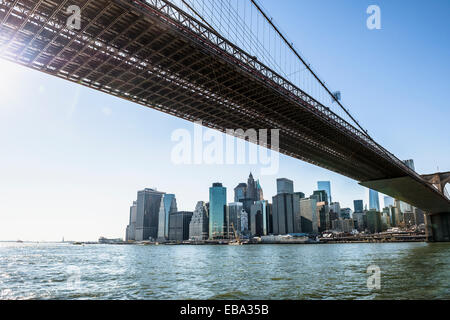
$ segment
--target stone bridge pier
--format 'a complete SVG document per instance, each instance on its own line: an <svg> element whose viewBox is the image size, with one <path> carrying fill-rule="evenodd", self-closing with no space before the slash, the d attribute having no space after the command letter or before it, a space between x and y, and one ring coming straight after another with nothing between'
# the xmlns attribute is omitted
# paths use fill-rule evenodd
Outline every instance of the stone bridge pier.
<svg viewBox="0 0 450 320"><path fill-rule="evenodd" d="M427 235L428 241L433 242L450 242L450 212L445 212L441 213L432 215L426 214L425 218L427 229ZM442 193L448 197L445 188L446 184L450 182L450 171L445 173L437 173L429 175L424 175L421 177L434 186L438 191Z"/></svg>

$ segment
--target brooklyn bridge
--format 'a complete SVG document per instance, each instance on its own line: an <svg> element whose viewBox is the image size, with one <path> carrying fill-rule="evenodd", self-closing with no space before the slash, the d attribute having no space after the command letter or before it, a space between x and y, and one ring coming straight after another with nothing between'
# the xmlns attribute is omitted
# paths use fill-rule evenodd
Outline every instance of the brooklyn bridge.
<svg viewBox="0 0 450 320"><path fill-rule="evenodd" d="M421 209L427 214L427 228L430 241L450 241L450 199L444 186L450 181L450 172L420 175L375 141L342 104L337 93L331 91L257 1L238 2L234 6L228 1L191 0L1 0L0 4L0 57L10 61L193 122L200 121L207 127L224 132L228 129L274 128L280 129L279 152L327 169L358 181L363 186L376 190ZM79 18L79 26L70 22ZM264 147L273 148L269 143Z"/></svg>

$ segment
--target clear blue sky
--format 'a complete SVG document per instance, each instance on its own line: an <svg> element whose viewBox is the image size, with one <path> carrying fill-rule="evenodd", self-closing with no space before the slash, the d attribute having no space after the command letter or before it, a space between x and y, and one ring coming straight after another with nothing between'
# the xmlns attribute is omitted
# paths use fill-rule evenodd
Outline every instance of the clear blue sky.
<svg viewBox="0 0 450 320"><path fill-rule="evenodd" d="M129 205L136 198L136 190L149 187L176 194L179 209L192 211L198 199L208 201L208 188L213 182L220 181L227 187L230 203L233 196L232 189L240 182L246 180L251 169L258 179L259 168L250 166L176 166L171 163L172 132L181 128L192 130L191 123L107 95L0 60L0 240L60 240L63 236L67 239L95 240L100 236L123 237L128 218ZM355 116L379 143L402 159L414 159L418 173L450 170L450 132L449 128L450 56L450 1L338 1L260 0L265 7L319 73L333 89L342 91L345 102ZM353 207L353 199L367 199L368 192L354 181L297 160L281 156L279 175L262 177L261 182L266 198L270 199L276 192L276 177L286 177L294 180L296 191L312 194L318 180L331 180L333 199L341 202L341 206ZM379 4L382 14L382 30L369 31L366 27L366 8L371 4Z"/></svg>

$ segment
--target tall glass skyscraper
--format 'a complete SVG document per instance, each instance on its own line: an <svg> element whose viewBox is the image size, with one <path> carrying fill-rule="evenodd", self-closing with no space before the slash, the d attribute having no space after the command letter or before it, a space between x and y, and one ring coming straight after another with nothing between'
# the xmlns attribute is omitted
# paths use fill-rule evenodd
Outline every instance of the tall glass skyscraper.
<svg viewBox="0 0 450 320"><path fill-rule="evenodd" d="M224 238L226 230L225 229L225 219L227 200L226 188L220 183L214 183L212 187L210 187L209 192L209 199L210 203L209 208L209 239L220 238Z"/></svg>
<svg viewBox="0 0 450 320"><path fill-rule="evenodd" d="M332 202L331 189L331 185L330 181L318 181L317 186L318 184L318 190L323 190L327 192L328 200L328 204L331 204Z"/></svg>
<svg viewBox="0 0 450 320"><path fill-rule="evenodd" d="M369 210L375 210L378 212L380 212L379 195L377 191L370 189L369 190Z"/></svg>
<svg viewBox="0 0 450 320"><path fill-rule="evenodd" d="M293 194L294 192L293 181L285 178L279 178L281 179L277 179L277 194Z"/></svg>
<svg viewBox="0 0 450 320"><path fill-rule="evenodd" d="M392 197L386 196L384 198L384 206L385 208L389 208L390 206L394 206L394 199Z"/></svg>
<svg viewBox="0 0 450 320"><path fill-rule="evenodd" d="M363 212L363 200L354 200L354 212Z"/></svg>
<svg viewBox="0 0 450 320"><path fill-rule="evenodd" d="M158 241L163 241L169 239L169 218L170 214L178 211L177 206L176 199L174 194L164 194L161 202L159 214L158 229Z"/></svg>

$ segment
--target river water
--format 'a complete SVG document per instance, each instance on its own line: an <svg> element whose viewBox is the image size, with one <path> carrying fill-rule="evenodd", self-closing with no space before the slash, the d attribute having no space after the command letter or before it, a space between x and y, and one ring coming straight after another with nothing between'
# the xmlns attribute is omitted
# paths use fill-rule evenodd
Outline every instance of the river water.
<svg viewBox="0 0 450 320"><path fill-rule="evenodd" d="M227 246L138 246L92 245L0 243L0 299L294 299L450 299L450 244L402 243L372 244L269 245ZM366 282L370 276L366 271L369 266L380 267L380 289L369 289Z"/></svg>

